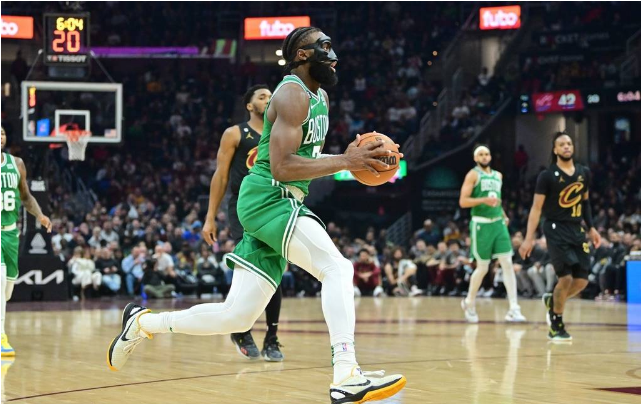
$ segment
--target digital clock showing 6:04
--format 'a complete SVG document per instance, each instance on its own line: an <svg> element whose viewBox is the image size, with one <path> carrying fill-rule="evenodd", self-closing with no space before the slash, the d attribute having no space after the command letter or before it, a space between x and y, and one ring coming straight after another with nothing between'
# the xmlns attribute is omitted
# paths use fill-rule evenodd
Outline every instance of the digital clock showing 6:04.
<svg viewBox="0 0 641 404"><path fill-rule="evenodd" d="M48 13L44 15L45 39L45 63L52 64L82 65L87 63L88 59L89 45L89 14L56 14Z"/></svg>

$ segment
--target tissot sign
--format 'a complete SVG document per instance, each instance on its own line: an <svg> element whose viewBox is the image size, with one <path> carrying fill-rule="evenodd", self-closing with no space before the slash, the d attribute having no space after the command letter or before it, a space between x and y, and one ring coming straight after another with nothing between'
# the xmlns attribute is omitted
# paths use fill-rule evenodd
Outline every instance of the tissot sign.
<svg viewBox="0 0 641 404"><path fill-rule="evenodd" d="M310 26L310 16L289 16L285 17L271 17L245 18L245 40L260 40L283 39L292 31L296 28Z"/></svg>
<svg viewBox="0 0 641 404"><path fill-rule="evenodd" d="M518 29L521 25L521 10L520 6L501 6L499 7L490 7L480 8L479 21L479 26L481 30L513 29Z"/></svg>
<svg viewBox="0 0 641 404"><path fill-rule="evenodd" d="M22 39L32 39L34 34L33 25L33 17L1 15L1 38Z"/></svg>

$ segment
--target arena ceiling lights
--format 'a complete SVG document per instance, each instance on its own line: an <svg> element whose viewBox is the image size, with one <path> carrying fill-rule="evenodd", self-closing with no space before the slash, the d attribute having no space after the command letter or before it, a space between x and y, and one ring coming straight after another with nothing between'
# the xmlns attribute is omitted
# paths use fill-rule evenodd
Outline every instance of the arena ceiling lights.
<svg viewBox="0 0 641 404"><path fill-rule="evenodd" d="M521 24L521 7L517 5L515 6L505 6L480 8L479 21L479 28L482 30L493 30L516 29L520 28Z"/></svg>

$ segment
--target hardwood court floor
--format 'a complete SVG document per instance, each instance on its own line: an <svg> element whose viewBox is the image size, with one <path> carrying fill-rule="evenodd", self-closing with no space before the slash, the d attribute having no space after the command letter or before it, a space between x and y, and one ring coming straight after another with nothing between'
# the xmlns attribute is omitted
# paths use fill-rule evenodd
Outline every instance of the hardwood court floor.
<svg viewBox="0 0 641 404"><path fill-rule="evenodd" d="M403 373L408 379L407 388L386 403L548 403L571 404L594 403L639 403L641 390L641 307L622 304L571 301L565 321L575 340L572 344L551 344L547 342L543 306L539 300L521 301L523 313L532 321L518 326L503 323L506 301L479 299L477 306L482 322L477 325L464 324L458 298L361 298L357 303L357 356L364 370L384 369L389 373ZM320 299L284 299L279 335L286 358L284 363L252 362L239 357L227 336L195 337L180 335L160 335L139 345L123 372L110 372L105 364L106 348L119 329L121 310L127 301L89 302L81 309L81 303L8 303L7 333L18 354L4 381L3 401L20 404L79 403L155 404L174 403L329 403L328 386L331 381L331 361L327 329L323 320ZM154 309L187 307L194 302L186 299L182 301L159 301L151 305ZM254 335L261 348L265 326L262 317L256 324ZM628 388L629 393L601 390Z"/></svg>

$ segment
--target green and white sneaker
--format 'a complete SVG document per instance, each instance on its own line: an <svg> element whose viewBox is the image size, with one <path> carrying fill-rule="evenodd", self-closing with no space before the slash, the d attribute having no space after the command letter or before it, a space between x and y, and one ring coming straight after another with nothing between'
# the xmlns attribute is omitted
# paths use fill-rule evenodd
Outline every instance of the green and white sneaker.
<svg viewBox="0 0 641 404"><path fill-rule="evenodd" d="M140 315L151 312L148 308L130 302L124 309L122 317L122 327L121 332L117 337L112 340L107 353L107 361L109 368L113 371L119 371L126 363L129 357L137 345L145 339L153 339L153 334L143 331L139 323Z"/></svg>
<svg viewBox="0 0 641 404"><path fill-rule="evenodd" d="M332 404L349 403L361 403L385 399L394 395L402 389L406 383L406 378L401 375L396 375L384 376L385 371L369 372L362 372L359 367L354 367L350 376L340 383L330 385L330 399Z"/></svg>

